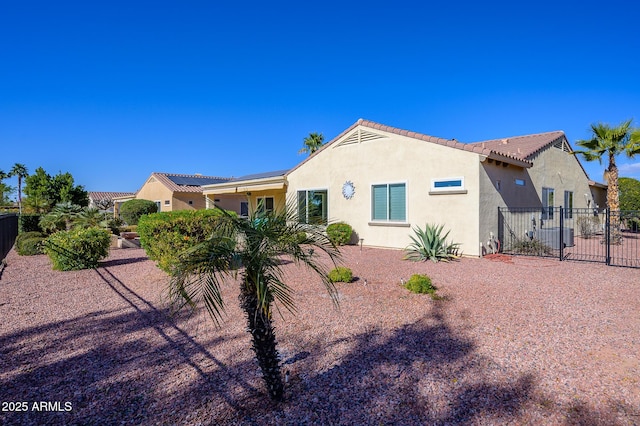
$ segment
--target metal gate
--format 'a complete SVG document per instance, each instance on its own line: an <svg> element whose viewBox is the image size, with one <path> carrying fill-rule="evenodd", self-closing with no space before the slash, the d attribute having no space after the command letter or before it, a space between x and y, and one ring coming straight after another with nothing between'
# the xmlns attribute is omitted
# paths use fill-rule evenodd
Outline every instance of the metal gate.
<svg viewBox="0 0 640 426"><path fill-rule="evenodd" d="M599 262L609 265L640 268L640 211L611 211L607 209L567 209L562 207L546 208L498 208L498 239L503 253L510 254L549 257L554 257L560 260L569 260Z"/></svg>

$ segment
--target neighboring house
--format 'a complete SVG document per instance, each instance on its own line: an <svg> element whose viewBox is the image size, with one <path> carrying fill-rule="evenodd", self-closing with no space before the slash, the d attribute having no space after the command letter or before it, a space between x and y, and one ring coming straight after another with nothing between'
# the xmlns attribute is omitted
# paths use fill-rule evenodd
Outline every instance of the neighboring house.
<svg viewBox="0 0 640 426"><path fill-rule="evenodd" d="M129 196L118 197L114 198L115 204L115 215L119 214L120 205L125 202L131 199L142 199L154 201L158 207L158 211L170 211L190 209L205 209L207 205L203 196L202 190L202 186L215 183L227 182L230 178L207 176L197 174L191 175L153 172L143 185L136 193Z"/></svg>
<svg viewBox="0 0 640 426"><path fill-rule="evenodd" d="M282 207L286 202L287 183L286 176L288 169L270 172L253 174L231 179L226 182L203 186L203 193L206 199L208 208L217 207L237 212L241 216L248 216L250 210L261 209L272 210L277 207Z"/></svg>
<svg viewBox="0 0 640 426"><path fill-rule="evenodd" d="M132 197L136 194L128 192L102 192L90 191L89 194L89 208L94 208L108 212L114 212L114 199L125 197Z"/></svg>
<svg viewBox="0 0 640 426"><path fill-rule="evenodd" d="M590 185L589 180L578 159L574 156L563 132L553 132L466 144L452 139L444 139L399 129L364 120L359 120L338 136L291 170L236 179L232 182L204 186L205 197L213 198L230 193L246 196L245 201L251 206L282 207L287 199L296 204L300 220L307 223L348 222L364 245L402 249L408 245L415 226L424 227L426 223L443 224L452 240L460 243L465 255L481 255L480 242L486 242L491 232L497 235L498 207L595 207L593 191L600 193L602 185Z"/></svg>

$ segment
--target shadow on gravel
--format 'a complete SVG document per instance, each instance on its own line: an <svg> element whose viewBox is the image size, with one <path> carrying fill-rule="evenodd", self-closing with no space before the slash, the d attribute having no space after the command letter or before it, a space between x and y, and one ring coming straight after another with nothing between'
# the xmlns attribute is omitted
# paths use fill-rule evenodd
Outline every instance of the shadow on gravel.
<svg viewBox="0 0 640 426"><path fill-rule="evenodd" d="M286 402L270 412L255 401L253 418L260 419L259 424L287 423L288 413L294 419L306 419L307 423L344 425L361 424L496 424L513 423L524 410L538 410L539 419L554 414L539 407L539 398L551 401L536 389L536 377L528 374L514 376L493 361L477 354L475 344L466 337L456 334L447 324L444 316L445 302L435 302L431 314L416 322L402 327L389 336L384 336L375 328L354 336L355 344L352 350L335 365L329 367L322 365L322 355L328 346L339 343L332 340L297 346L303 349L300 356L295 353L283 367L292 371ZM561 417L579 419L580 424L602 424L603 414L581 407L577 416L575 407L559 407ZM345 407L344 401L349 401L348 408L342 412L335 407ZM610 414L603 417L610 420L615 417Z"/></svg>
<svg viewBox="0 0 640 426"><path fill-rule="evenodd" d="M125 265L130 264L147 261L150 259L147 257L134 257L132 258L115 259L104 261L99 262L99 266L103 268L113 267L121 265Z"/></svg>
<svg viewBox="0 0 640 426"><path fill-rule="evenodd" d="M180 318L172 318L167 309L159 309L129 288L109 268L99 268L94 272L133 309L99 310L87 315L21 330L15 333L0 336L0 401L28 402L27 412L0 412L0 425L81 424L129 424L162 423L168 418L184 419L195 407L204 405L212 397L229 406L227 410L242 418L247 410L238 402L249 396L258 398L264 395L244 378L257 368L252 362L223 363L211 351L223 338L206 341L206 347L196 341L179 326ZM44 401L44 411L34 410L33 402L38 406ZM170 390L164 389L162 383L168 382L172 385ZM223 340L241 338L237 334Z"/></svg>

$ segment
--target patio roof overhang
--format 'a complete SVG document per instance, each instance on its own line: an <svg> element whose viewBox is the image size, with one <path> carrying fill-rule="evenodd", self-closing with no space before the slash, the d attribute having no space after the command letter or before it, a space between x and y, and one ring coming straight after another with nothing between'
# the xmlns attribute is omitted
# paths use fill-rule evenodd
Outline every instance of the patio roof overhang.
<svg viewBox="0 0 640 426"><path fill-rule="evenodd" d="M285 175L265 178L236 181L231 181L217 184L207 185L202 187L204 195L231 194L244 193L258 191L263 191L284 190L287 186L287 181Z"/></svg>
<svg viewBox="0 0 640 426"><path fill-rule="evenodd" d="M482 155L479 160L482 162L489 160L489 162L495 161L496 163L500 162L505 165L508 164L524 168L529 168L533 166L533 162L522 160L493 151L488 155Z"/></svg>

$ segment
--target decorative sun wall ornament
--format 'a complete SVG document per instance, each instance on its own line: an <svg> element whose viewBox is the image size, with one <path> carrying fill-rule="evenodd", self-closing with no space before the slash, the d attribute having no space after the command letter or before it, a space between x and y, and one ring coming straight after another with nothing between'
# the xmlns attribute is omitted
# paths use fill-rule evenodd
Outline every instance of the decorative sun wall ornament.
<svg viewBox="0 0 640 426"><path fill-rule="evenodd" d="M346 181L343 185L342 189L342 193L345 199L351 199L355 194L355 188L354 184L350 181Z"/></svg>

